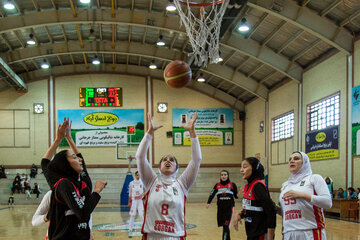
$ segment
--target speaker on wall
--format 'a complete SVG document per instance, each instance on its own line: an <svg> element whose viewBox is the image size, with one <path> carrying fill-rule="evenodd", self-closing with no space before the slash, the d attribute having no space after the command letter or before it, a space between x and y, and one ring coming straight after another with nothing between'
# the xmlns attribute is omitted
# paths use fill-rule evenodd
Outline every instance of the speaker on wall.
<svg viewBox="0 0 360 240"><path fill-rule="evenodd" d="M244 111L240 111L239 114L239 120L241 120L241 121L245 119L245 112Z"/></svg>

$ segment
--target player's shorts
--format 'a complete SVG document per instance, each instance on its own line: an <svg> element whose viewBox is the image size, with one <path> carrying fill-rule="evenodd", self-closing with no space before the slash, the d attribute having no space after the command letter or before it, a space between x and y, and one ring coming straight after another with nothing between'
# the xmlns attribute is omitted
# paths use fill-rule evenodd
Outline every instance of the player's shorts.
<svg viewBox="0 0 360 240"><path fill-rule="evenodd" d="M165 236L160 234L150 233L145 233L142 238L142 240L186 240L186 237L177 237Z"/></svg>
<svg viewBox="0 0 360 240"><path fill-rule="evenodd" d="M326 233L324 228L322 229L304 230L295 231L291 231L284 234L283 236L283 240L326 240Z"/></svg>

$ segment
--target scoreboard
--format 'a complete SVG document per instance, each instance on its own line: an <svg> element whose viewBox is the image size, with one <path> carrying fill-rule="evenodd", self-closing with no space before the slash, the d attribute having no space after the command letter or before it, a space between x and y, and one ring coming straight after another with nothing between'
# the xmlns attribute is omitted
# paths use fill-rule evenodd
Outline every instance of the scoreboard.
<svg viewBox="0 0 360 240"><path fill-rule="evenodd" d="M122 105L122 88L80 88L80 107L121 107Z"/></svg>

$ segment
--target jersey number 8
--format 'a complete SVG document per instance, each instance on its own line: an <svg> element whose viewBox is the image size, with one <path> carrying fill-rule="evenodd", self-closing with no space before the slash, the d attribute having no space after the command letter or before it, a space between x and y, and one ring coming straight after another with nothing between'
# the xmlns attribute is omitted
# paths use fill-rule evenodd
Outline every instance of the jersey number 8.
<svg viewBox="0 0 360 240"><path fill-rule="evenodd" d="M168 211L169 205L167 204L162 204L161 209L161 214L164 215L168 215Z"/></svg>

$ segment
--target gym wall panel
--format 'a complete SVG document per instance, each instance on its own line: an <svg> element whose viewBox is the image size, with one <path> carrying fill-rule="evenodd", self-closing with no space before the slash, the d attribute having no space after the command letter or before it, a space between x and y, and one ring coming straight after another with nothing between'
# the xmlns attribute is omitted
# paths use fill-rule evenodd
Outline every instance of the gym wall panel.
<svg viewBox="0 0 360 240"><path fill-rule="evenodd" d="M80 75L57 77L55 80L55 103L56 115L58 109L88 109L86 108L80 108L79 103L79 88L86 87L121 87L123 95L123 105L122 109L129 109L140 108L144 109L144 114L146 110L146 100L145 77L115 74L86 74L84 75ZM111 146L109 147L80 147L79 149L82 153L87 164L126 164L129 162L116 160L116 146ZM100 110L107 109L105 108L97 108ZM55 120L57 125L57 114ZM63 150L68 148L59 148Z"/></svg>
<svg viewBox="0 0 360 240"><path fill-rule="evenodd" d="M288 168L287 160L292 152L297 148L298 136L298 83L294 81L291 81L273 91L270 92L269 97L269 125L268 129L269 137L269 141L270 151L269 156L278 158L275 160L271 159L269 166L269 188L280 188L282 183L286 181L290 175ZM281 140L280 141L272 142L272 120L282 115L290 112L294 112L294 118L295 122L294 131L294 136L290 138ZM272 153L273 149L277 149L277 154Z"/></svg>
<svg viewBox="0 0 360 240"><path fill-rule="evenodd" d="M360 85L360 42L359 40L354 43L354 81L353 86L357 86ZM359 172L360 166L360 156L354 156L353 159L353 187L355 188L360 187L360 176ZM351 106L349 106L349 111L351 111Z"/></svg>
<svg viewBox="0 0 360 240"><path fill-rule="evenodd" d="M4 142L2 141L8 141L6 144L10 147L4 147L0 148L0 163L7 165L29 165L29 169L32 163L36 163L40 164L41 159L48 147L48 80L41 80L33 82L27 83L28 89L28 93L18 93L13 89L9 89L1 92L0 97L0 115L4 109L10 112L11 110L11 117L6 118L6 121L13 122L9 125L4 125L14 128L13 130L2 131L0 133L2 137L0 141L0 146L3 146ZM33 114L33 103L44 103L45 114ZM4 126L2 121L0 123L0 129Z"/></svg>
<svg viewBox="0 0 360 240"><path fill-rule="evenodd" d="M303 110L302 123L302 150L305 150L306 118L306 108L308 104L318 101L335 93L340 92L340 114L339 137L339 158L319 161L312 161L311 164L313 172L319 174L324 177L329 176L334 180L334 188L345 187L346 185L346 110L348 106L346 104L346 85L347 81L346 76L347 57L342 53L338 53L330 58L304 73L303 78L303 105L302 112Z"/></svg>
<svg viewBox="0 0 360 240"><path fill-rule="evenodd" d="M14 128L14 117L13 110L0 109L0 128Z"/></svg>
<svg viewBox="0 0 360 240"><path fill-rule="evenodd" d="M261 162L266 169L265 154L265 135L266 127L265 129L266 124L265 113L265 101L261 99L257 99L245 105L246 118L245 123L245 157L255 156L256 154L260 154L260 158ZM262 121L264 121L264 131L262 132L259 131L260 123Z"/></svg>
<svg viewBox="0 0 360 240"><path fill-rule="evenodd" d="M190 146L173 146L171 138L166 138L166 132L172 131L172 108L229 108L231 107L214 99L206 95L200 93L188 88L175 89L170 87L162 80L158 80L154 79L152 82L153 86L153 114L157 124L164 126L155 132L154 141L154 163L158 163L163 155L172 154L176 157L180 164L187 164L190 160L191 157ZM202 164L240 164L242 159L242 123L239 119L239 113L234 110L234 145L228 146L202 146ZM168 103L168 113L157 113L157 102L164 102Z"/></svg>

